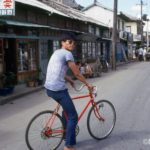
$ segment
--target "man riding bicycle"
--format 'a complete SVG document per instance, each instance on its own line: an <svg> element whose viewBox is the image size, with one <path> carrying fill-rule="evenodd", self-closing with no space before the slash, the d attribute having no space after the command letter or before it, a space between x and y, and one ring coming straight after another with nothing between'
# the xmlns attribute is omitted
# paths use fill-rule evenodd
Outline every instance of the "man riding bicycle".
<svg viewBox="0 0 150 150"><path fill-rule="evenodd" d="M61 48L55 51L52 55L50 59L48 64L45 85L44 85L47 90L47 94L50 98L51 97L61 105L64 111L67 115L68 120L67 118L66 128L64 123L64 127L66 130L66 141L65 145L64 150L75 150L75 148L73 147L76 143L75 129L77 124L78 116L75 107L69 94L66 86L65 81L67 81L72 85L70 86L74 87L74 82L70 77L66 75L66 73L69 67L71 69L75 77L86 85L91 92L93 88L91 84L89 84L80 72L74 61L74 60L73 56L71 52L75 47L75 42L76 40L74 35L70 33L71 34L65 34L61 40Z"/></svg>

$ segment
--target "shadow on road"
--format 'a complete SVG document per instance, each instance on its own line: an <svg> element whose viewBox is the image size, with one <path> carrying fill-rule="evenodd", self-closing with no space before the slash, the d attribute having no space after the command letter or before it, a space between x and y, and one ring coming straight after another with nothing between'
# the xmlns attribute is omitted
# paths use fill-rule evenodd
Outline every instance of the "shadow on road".
<svg viewBox="0 0 150 150"><path fill-rule="evenodd" d="M101 150L108 147L114 150L113 145L119 145L119 143L126 143L128 147L131 147L127 144L130 144L132 142L136 142L137 140L137 145L139 141L141 138L141 143L142 143L144 139L148 138L150 134L150 130L144 130L142 131L133 131L123 132L116 134L115 133L111 135L107 138L103 140L98 141L96 140L90 139L83 141L77 143L77 149L92 150L98 150L102 149Z"/></svg>

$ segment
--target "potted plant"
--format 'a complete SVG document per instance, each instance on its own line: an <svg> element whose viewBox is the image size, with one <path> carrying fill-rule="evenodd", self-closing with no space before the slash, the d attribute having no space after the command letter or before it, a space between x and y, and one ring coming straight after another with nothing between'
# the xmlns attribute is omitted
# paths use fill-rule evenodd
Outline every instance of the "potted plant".
<svg viewBox="0 0 150 150"><path fill-rule="evenodd" d="M37 87L38 85L42 85L42 83L40 82L42 82L36 74L35 76L29 77L27 81L27 86L30 87Z"/></svg>
<svg viewBox="0 0 150 150"><path fill-rule="evenodd" d="M3 96L10 94L12 94L13 93L16 82L16 75L12 72L7 72L9 73L0 74L0 95Z"/></svg>
<svg viewBox="0 0 150 150"><path fill-rule="evenodd" d="M43 81L40 76L41 72L41 70L40 67L37 71L37 73L31 76L27 79L27 86L30 87L36 87L43 84Z"/></svg>
<svg viewBox="0 0 150 150"><path fill-rule="evenodd" d="M35 77L29 77L27 80L27 86L30 87L35 87L36 85L35 81Z"/></svg>

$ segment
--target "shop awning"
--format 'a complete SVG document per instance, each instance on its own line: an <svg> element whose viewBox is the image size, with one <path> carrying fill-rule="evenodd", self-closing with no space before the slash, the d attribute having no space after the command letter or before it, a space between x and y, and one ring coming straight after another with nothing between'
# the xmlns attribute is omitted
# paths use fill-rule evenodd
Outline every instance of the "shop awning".
<svg viewBox="0 0 150 150"><path fill-rule="evenodd" d="M0 19L0 26L1 24L4 25L8 25L17 26L28 27L32 27L36 28L34 27L39 28L46 28L54 30L65 31L71 32L82 33L84 34L85 33L80 31L74 30L61 28L44 25L34 24L33 23L21 22L17 21L9 20Z"/></svg>
<svg viewBox="0 0 150 150"><path fill-rule="evenodd" d="M17 26L30 27L44 28L49 28L49 26L36 24L23 22L16 21L10 20L4 20L0 19L0 24L3 24Z"/></svg>
<svg viewBox="0 0 150 150"><path fill-rule="evenodd" d="M0 25L4 25L17 26L23 27L38 28L45 28L53 30L68 32L73 32L79 34L80 40L80 38L86 40L84 39L88 40L90 39L95 40L99 37L88 33L76 30L62 28L49 26L45 25L35 24L34 23L22 22L10 20L0 19ZM81 36L83 37L80 37Z"/></svg>

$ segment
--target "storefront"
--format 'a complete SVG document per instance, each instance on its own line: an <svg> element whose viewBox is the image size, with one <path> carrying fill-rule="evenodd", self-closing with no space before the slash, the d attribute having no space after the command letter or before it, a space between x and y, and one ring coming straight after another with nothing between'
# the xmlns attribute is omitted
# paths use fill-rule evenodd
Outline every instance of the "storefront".
<svg viewBox="0 0 150 150"><path fill-rule="evenodd" d="M39 72L39 55L42 53L39 53L40 48L39 50L40 45L39 44L40 38L47 37L46 41L47 39L48 41L48 26L40 25L31 23L27 23L15 21L0 19L1 26L0 31L0 74L4 73L13 72L16 76L16 83L24 83L28 80L32 78L36 78ZM45 53L48 51L48 47L47 42L42 52ZM48 57L47 53L46 56Z"/></svg>
<svg viewBox="0 0 150 150"><path fill-rule="evenodd" d="M28 80L28 78L31 78L31 73L32 75L32 76L36 76L36 74L38 70L38 40L28 39L16 39L16 52L17 66L18 82L22 82L26 80Z"/></svg>
<svg viewBox="0 0 150 150"><path fill-rule="evenodd" d="M16 80L18 83L23 82L24 82L29 78L32 73L32 75L36 74L36 73L38 69L38 40L30 39L12 38L9 38L5 37L0 39L0 73L5 73L12 72L16 74Z"/></svg>
<svg viewBox="0 0 150 150"><path fill-rule="evenodd" d="M17 0L15 4L15 16L11 17L5 17L0 18L0 73L13 72L16 76L16 83L24 83L31 78L35 77L39 74L39 70L45 77L47 66L48 61L53 52L60 47L60 39L61 35L67 32L72 32L77 35L81 35L77 44L76 50L72 52L76 60L89 59L94 59L99 56L105 53L106 46L106 42L101 41L97 41L97 37L101 37L100 30L108 31L107 27L100 24L96 25L94 20L85 16L82 12L78 12L72 10L67 12L67 14L63 11L65 7L60 8L62 9L57 10L51 6L46 6L48 5L37 1L37 3L26 1ZM92 24L92 34L91 32L88 31L88 27ZM93 32L96 28L96 33Z"/></svg>

